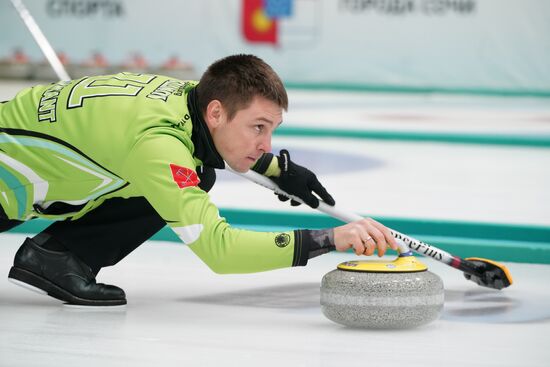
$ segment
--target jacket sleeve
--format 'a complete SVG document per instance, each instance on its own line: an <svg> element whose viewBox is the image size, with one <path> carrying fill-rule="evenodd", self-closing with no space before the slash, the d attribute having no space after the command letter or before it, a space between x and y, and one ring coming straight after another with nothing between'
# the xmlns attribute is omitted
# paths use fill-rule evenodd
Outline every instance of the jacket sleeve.
<svg viewBox="0 0 550 367"><path fill-rule="evenodd" d="M216 273L249 273L307 264L309 249L309 241L303 239L302 231L276 232L258 232L233 228L219 214L218 208L210 201L208 194L198 187L198 178L195 169L195 163L191 153L181 138L161 131L150 131L138 140L128 156L123 171L123 177L141 193L184 243Z"/></svg>

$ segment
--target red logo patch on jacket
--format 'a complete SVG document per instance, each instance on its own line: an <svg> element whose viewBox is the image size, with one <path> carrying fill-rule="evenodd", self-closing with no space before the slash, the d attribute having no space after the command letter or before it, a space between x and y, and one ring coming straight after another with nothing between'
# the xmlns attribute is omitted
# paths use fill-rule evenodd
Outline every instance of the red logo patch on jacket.
<svg viewBox="0 0 550 367"><path fill-rule="evenodd" d="M173 164L170 164L170 167L173 178L179 188L183 188L191 186L196 186L199 184L200 180L197 175L196 172L191 169Z"/></svg>

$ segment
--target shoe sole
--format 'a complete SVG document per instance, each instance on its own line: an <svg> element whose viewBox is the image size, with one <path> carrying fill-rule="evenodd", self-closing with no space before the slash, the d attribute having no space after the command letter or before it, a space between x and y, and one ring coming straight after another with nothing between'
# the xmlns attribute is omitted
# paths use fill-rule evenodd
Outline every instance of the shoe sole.
<svg viewBox="0 0 550 367"><path fill-rule="evenodd" d="M12 283L42 294L46 294L52 297L72 305L89 306L118 306L127 304L126 300L94 300L81 298L76 296L53 283L42 277L32 272L14 266L10 270L8 278Z"/></svg>

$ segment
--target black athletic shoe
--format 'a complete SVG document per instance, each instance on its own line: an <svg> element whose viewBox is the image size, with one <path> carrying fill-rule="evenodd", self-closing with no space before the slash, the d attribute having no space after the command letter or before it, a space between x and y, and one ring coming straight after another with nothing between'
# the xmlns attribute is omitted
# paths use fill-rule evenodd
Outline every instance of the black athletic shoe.
<svg viewBox="0 0 550 367"><path fill-rule="evenodd" d="M73 254L69 252L61 252L48 250L38 246L32 239L27 238L17 252L14 259L14 265L10 270L8 278L15 283L24 287L29 286L43 291L53 297L73 305L98 306L110 306L123 305L127 303L124 291L115 286L96 283L95 276L90 268Z"/></svg>

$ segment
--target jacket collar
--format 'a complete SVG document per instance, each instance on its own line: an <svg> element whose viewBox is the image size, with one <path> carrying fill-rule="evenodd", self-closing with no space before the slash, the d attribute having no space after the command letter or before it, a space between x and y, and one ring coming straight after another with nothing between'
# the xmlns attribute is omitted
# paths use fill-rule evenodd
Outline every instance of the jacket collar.
<svg viewBox="0 0 550 367"><path fill-rule="evenodd" d="M203 162L204 165L210 167L220 169L225 168L225 164L222 158L216 149L211 135L199 109L197 101L197 87L195 87L189 91L187 98L187 103L192 122L192 134L191 139L194 145L195 149L194 155Z"/></svg>

